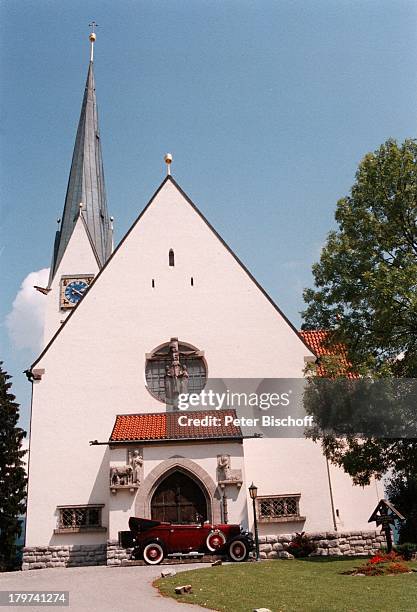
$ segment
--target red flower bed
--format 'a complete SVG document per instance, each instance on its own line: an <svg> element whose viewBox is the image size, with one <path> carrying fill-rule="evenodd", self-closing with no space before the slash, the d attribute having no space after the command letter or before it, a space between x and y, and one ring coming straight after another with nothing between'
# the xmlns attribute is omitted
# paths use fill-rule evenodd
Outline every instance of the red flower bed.
<svg viewBox="0 0 417 612"><path fill-rule="evenodd" d="M390 575L410 572L410 570L403 560L401 556L394 552L389 553L378 553L359 567L352 571L347 573L351 575L363 575L367 576Z"/></svg>
<svg viewBox="0 0 417 612"><path fill-rule="evenodd" d="M374 557L370 559L369 563L371 564L375 564L383 562L384 560L382 556L374 556Z"/></svg>

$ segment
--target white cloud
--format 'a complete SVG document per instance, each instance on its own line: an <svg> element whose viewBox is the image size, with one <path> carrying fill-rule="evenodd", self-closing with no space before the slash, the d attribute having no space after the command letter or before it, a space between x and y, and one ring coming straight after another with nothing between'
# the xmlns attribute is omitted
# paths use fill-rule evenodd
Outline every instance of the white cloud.
<svg viewBox="0 0 417 612"><path fill-rule="evenodd" d="M49 269L45 268L28 274L24 280L13 302L12 309L6 317L6 325L11 343L17 349L29 349L34 352L39 351L42 345L43 339L43 332L46 302L46 296L34 289L34 285L46 287L48 281Z"/></svg>
<svg viewBox="0 0 417 612"><path fill-rule="evenodd" d="M29 449L29 438L28 440L29 433L28 433L26 438L23 438L21 446L21 450L24 450L28 451ZM26 453L22 459L26 473L28 470L29 452L26 452Z"/></svg>

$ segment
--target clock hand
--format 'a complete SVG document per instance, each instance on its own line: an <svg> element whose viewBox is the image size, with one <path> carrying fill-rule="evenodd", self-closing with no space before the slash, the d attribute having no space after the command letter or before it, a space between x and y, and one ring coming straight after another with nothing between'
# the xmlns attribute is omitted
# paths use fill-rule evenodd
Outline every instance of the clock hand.
<svg viewBox="0 0 417 612"><path fill-rule="evenodd" d="M82 297L83 297L83 293L80 291L74 288L72 288L72 292Z"/></svg>

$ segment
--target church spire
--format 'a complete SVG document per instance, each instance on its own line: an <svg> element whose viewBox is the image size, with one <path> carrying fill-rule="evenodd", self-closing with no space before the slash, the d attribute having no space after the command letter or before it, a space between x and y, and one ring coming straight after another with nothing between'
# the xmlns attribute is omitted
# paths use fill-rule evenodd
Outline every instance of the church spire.
<svg viewBox="0 0 417 612"><path fill-rule="evenodd" d="M93 52L96 35L93 31L97 24L91 22L92 31L89 36L91 51L86 83L75 143L61 224L56 236L49 281L50 286L59 266L78 219L81 216L89 236L90 241L100 268L104 265L111 253L112 245L112 231L107 209L103 167L98 121L93 64Z"/></svg>

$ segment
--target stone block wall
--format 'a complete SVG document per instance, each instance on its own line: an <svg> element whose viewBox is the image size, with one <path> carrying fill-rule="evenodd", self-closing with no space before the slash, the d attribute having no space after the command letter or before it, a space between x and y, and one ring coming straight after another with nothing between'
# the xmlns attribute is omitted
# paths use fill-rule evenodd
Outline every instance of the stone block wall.
<svg viewBox="0 0 417 612"><path fill-rule="evenodd" d="M97 545L73 545L24 547L23 554L22 570L41 569L46 568L84 566L97 565L106 565L107 560L107 556L106 552L107 548L106 544L101 544Z"/></svg>
<svg viewBox="0 0 417 612"><path fill-rule="evenodd" d="M311 556L370 556L376 553L381 547L386 546L386 541L385 536L374 530L372 531L330 532L307 533L306 535L317 545L317 549ZM287 558L293 557L285 550L296 534L290 534L259 536L260 550L260 557L264 559Z"/></svg>
<svg viewBox="0 0 417 612"><path fill-rule="evenodd" d="M68 567L98 565L121 566L123 561L130 560L133 548L121 548L116 540L109 540L107 544L93 545L47 546L28 547L24 548L22 570L40 569L52 567ZM382 547L386 545L385 536L375 531L354 531L350 532L323 532L306 534L317 544L317 549L311 556L370 556L374 554ZM259 538L261 559L291 558L292 556L285 550L296 534L288 534L260 536Z"/></svg>
<svg viewBox="0 0 417 612"><path fill-rule="evenodd" d="M130 560L133 548L124 548L120 547L117 540L109 540L107 544L107 565L112 566L121 565L124 560Z"/></svg>

